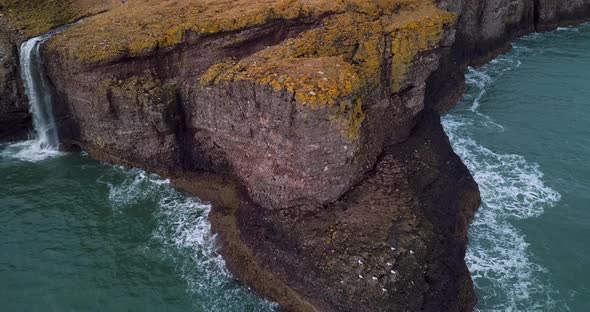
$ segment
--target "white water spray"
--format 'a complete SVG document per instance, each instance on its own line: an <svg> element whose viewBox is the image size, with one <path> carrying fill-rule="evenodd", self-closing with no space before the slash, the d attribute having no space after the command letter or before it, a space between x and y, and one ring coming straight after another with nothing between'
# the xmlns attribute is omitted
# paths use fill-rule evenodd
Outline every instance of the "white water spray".
<svg viewBox="0 0 590 312"><path fill-rule="evenodd" d="M487 90L505 74L520 67L522 63L520 59L537 52L516 45L511 53L503 55L479 69L469 69L466 75L467 89L462 105L453 113L447 115L442 119L445 130L455 150L473 174L480 187L483 204L470 228L470 244L465 258L475 284L479 291L480 303L476 311L485 312L527 311L570 311L561 300L560 294L549 282L545 268L536 263L524 233L514 224L514 220L524 220L540 216L546 208L555 206L561 198L560 194L545 184L542 172L537 164L528 161L520 155L498 153L484 146L473 137L473 129L483 128L492 133L504 131L504 127L493 121L491 117L480 112L481 107L486 104Z"/></svg>

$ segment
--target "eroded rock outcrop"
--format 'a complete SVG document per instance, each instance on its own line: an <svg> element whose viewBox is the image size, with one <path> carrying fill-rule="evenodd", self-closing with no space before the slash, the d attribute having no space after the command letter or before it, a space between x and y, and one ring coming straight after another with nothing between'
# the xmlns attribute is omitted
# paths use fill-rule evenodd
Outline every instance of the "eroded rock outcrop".
<svg viewBox="0 0 590 312"><path fill-rule="evenodd" d="M150 13L131 21L130 14L145 7L140 1L83 22L55 37L48 45L49 73L62 100L65 142L83 147L99 159L140 166L169 175L205 169L232 176L245 188L245 198L229 211L218 204L212 219L224 242L223 255L241 280L290 309L299 311L336 310L374 311L435 309L470 310L476 301L464 261L467 224L479 202L478 188L449 145L435 115L423 119L426 82L453 41L455 16L438 8L432 1L314 1L260 2L245 11L214 13L215 0L200 10L188 5L179 20L145 20ZM124 22L131 28L111 37ZM90 37L86 33L101 27L107 29ZM152 9L156 12L167 9L156 4ZM422 119L422 130L413 130Z"/></svg>
<svg viewBox="0 0 590 312"><path fill-rule="evenodd" d="M252 6L250 12L237 15L227 12L209 17L210 9L186 13L195 24L182 24L183 16L171 23L181 23L182 37L171 24L153 28L141 26L146 20L128 21L127 10L137 10L140 2L85 21L57 36L49 43L50 73L78 128L72 138L88 149L97 149L133 163L138 163L160 171L172 168L224 170L233 174L244 183L255 202L268 209L284 209L292 207L318 207L337 200L373 166L383 147L406 139L422 106L426 79L438 66L439 51L452 42L454 16L427 1L353 1L338 3L327 1L292 1L288 3L269 1L266 5ZM99 25L105 25L105 19L112 25L129 22L139 34L119 38L108 32L96 34L92 37L83 35ZM146 40L154 33L158 39L164 33L181 41Z"/></svg>
<svg viewBox="0 0 590 312"><path fill-rule="evenodd" d="M535 22L536 30L541 31L554 29L559 26L566 26L587 21L590 14L590 1L586 0L573 0L569 1L551 0L536 0Z"/></svg>
<svg viewBox="0 0 590 312"><path fill-rule="evenodd" d="M470 276L463 260L467 238L467 226L480 202L478 189L470 174L450 147L436 114L425 115L406 142L387 147L376 166L363 181L340 199L319 212L295 216L286 211L273 211L260 208L247 203L215 211L212 216L213 223L227 243L223 248L226 261L242 280L276 299L289 311L470 311L476 303Z"/></svg>
<svg viewBox="0 0 590 312"><path fill-rule="evenodd" d="M498 54L510 48L510 42L516 38L534 31L552 30L559 26L569 25L587 20L590 15L590 1L586 0L563 1L555 0L510 0L488 1L438 0L440 6L458 14L457 40L455 42L453 51L455 60L461 65L465 64L477 66L487 62Z"/></svg>

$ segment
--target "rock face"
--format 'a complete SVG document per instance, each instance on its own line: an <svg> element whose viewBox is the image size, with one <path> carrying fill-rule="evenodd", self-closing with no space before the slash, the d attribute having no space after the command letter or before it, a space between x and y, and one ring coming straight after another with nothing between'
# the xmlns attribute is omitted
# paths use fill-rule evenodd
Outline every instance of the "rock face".
<svg viewBox="0 0 590 312"><path fill-rule="evenodd" d="M540 31L553 29L559 26L570 25L573 23L577 23L587 21L590 14L590 1L586 0L573 0L569 1L549 0L536 0L535 23L536 29Z"/></svg>
<svg viewBox="0 0 590 312"><path fill-rule="evenodd" d="M87 149L96 149L127 161L160 171L176 168L217 170L231 173L244 183L250 196L258 204L268 209L315 208L335 201L360 180L373 165L385 145L397 143L407 138L423 105L426 79L438 65L439 51L452 43L454 16L427 2L416 8L403 6L404 1L384 1L402 4L393 12L376 5L368 6L361 12L337 6L317 9L292 16L288 11L282 19L260 22L252 19L253 26L224 33L202 33L199 26L185 34L181 42L169 48L146 50L145 55L132 58L118 51L133 51L134 41L128 42L129 46L82 51L77 44L72 52L67 42L82 40L79 36L110 15L89 19L57 36L49 45L49 70L73 125L68 137ZM205 24L212 29L218 29L224 26L223 15L214 21L220 25ZM110 39L98 37L83 43L88 46ZM118 10L113 10L112 24L117 24Z"/></svg>
<svg viewBox="0 0 590 312"><path fill-rule="evenodd" d="M470 311L475 303L471 278L463 260L467 239L467 227L479 202L478 188L468 171L452 150L435 113L425 115L406 142L387 147L376 166L361 183L353 188L343 197L320 212L294 216L286 212L268 210L244 204L234 208L216 210L212 217L215 228L219 229L224 241L233 242L224 245L223 253L228 264L241 280L275 298L287 311ZM247 247L235 243L242 240Z"/></svg>
<svg viewBox="0 0 590 312"><path fill-rule="evenodd" d="M133 164L170 175L177 171L209 170L233 176L245 189L246 198L229 211L218 205L212 217L214 227L224 239L224 254L233 272L261 293L280 302L285 309L300 311L371 311L436 309L471 310L476 300L464 260L468 223L480 200L474 180L451 149L435 113L425 113L424 102L426 82L453 41L455 17L429 2L383 1L395 9L386 9L378 1L364 7L333 7L333 2L318 1L318 6L297 15L274 8L277 19L238 20L237 24L254 24L222 33L206 31L227 28L222 16L215 20L219 25L205 23L190 27L179 42L169 47L159 40L156 48L140 34L141 42L109 42L109 37L88 38L83 35L107 18L124 18L128 12L107 14L88 20L55 37L48 45L48 71L60 96L66 143L83 147L96 157L113 162ZM80 46L94 47L88 51L80 50Z"/></svg>
<svg viewBox="0 0 590 312"><path fill-rule="evenodd" d="M91 17L53 38L46 48L47 71L61 100L56 107L65 149L76 145L89 151L96 159L137 166L176 178L178 185L217 204L210 218L223 241L222 251L232 272L261 294L279 302L288 311L471 311L476 301L469 273L464 262L468 224L479 204L479 191L469 172L453 152L441 126L438 113L453 106L463 93L465 68L482 64L509 47L510 40L536 30L545 30L590 17L590 0L501 0L495 1L431 0L236 0L231 8L221 0L154 1L137 0L126 3L77 1L68 2L69 19L108 9L107 13ZM0 135L13 127L5 122L14 110L23 112L13 40L0 33L0 80ZM29 31L55 25L16 18L17 24ZM32 1L41 6L54 2ZM58 14L51 22L65 17ZM204 177L195 173L209 171Z"/></svg>
<svg viewBox="0 0 590 312"><path fill-rule="evenodd" d="M32 121L29 112L23 84L20 78L18 48L26 37L34 37L42 34L57 26L72 22L82 17L104 11L119 5L122 1L110 0L81 0L59 1L31 0L26 1L16 0L0 0L0 141L10 141L27 138L32 129Z"/></svg>
<svg viewBox="0 0 590 312"><path fill-rule="evenodd" d="M449 1L442 1L441 5L460 15L459 20L457 38L453 51L455 59L475 65L485 63L499 52L506 50L509 46L511 40L535 30L535 1L526 0L472 1L453 0Z"/></svg>
<svg viewBox="0 0 590 312"><path fill-rule="evenodd" d="M27 106L23 94L23 89L19 79L18 62L17 39L14 32L11 32L5 18L0 17L0 141L21 139L25 138L30 128L31 119L29 115Z"/></svg>
<svg viewBox="0 0 590 312"><path fill-rule="evenodd" d="M509 0L487 1L443 0L439 0L439 6L459 14L457 37L453 50L454 58L459 64L480 65L487 62L498 54L510 48L510 41L525 34L538 30L551 30L563 25L568 25L586 20L590 14L590 1L586 0L561 1L557 0Z"/></svg>

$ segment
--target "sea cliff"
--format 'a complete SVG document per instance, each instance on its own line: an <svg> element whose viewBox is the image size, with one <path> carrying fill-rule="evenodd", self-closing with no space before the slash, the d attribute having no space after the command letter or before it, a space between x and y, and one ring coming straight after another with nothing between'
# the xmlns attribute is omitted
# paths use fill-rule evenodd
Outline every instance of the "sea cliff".
<svg viewBox="0 0 590 312"><path fill-rule="evenodd" d="M440 124L439 113L453 106L463 93L465 68L482 64L510 47L510 41L519 36L590 18L590 1L510 0L492 1L358 0L218 1L129 1L125 4L106 1L90 5L86 1L34 2L24 8L5 0L1 7L0 56L0 138L14 138L29 126L18 69L16 47L22 39L85 16L90 16L53 38L45 48L46 69L60 101L55 106L65 149L82 148L99 160L144 168L173 178L179 187L214 203L211 220L221 239L221 250L230 268L241 281L292 311L471 311L477 301L464 259L468 225L479 204L479 192L471 175L452 150ZM54 4L55 18L39 20L34 13Z"/></svg>

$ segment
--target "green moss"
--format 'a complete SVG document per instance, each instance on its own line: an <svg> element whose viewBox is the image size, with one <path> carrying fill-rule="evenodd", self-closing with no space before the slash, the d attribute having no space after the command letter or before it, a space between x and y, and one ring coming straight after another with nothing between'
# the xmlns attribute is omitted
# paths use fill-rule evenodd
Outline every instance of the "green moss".
<svg viewBox="0 0 590 312"><path fill-rule="evenodd" d="M5 13L9 16L11 23L23 32L28 37L33 37L44 33L57 26L73 22L83 17L103 11L115 6L115 1L105 0L4 0L0 0L0 11Z"/></svg>

